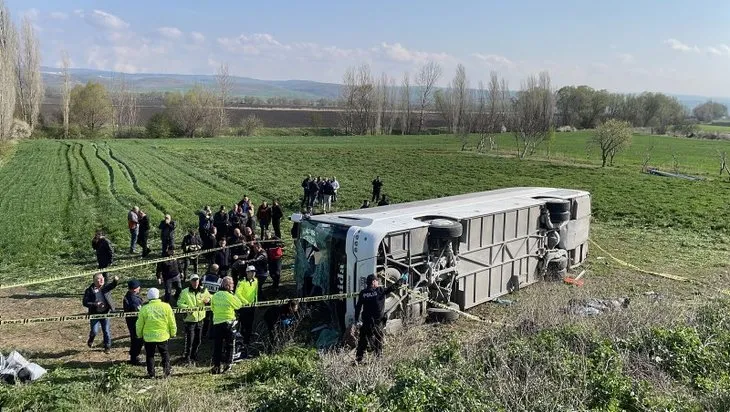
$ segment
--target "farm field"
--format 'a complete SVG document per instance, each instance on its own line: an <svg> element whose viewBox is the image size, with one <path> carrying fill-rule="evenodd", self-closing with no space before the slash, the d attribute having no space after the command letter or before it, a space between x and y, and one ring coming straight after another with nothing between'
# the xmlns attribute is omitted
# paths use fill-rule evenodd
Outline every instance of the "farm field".
<svg viewBox="0 0 730 412"><path fill-rule="evenodd" d="M709 132L730 133L730 126L726 126L707 124L701 124L700 127L701 130Z"/></svg>
<svg viewBox="0 0 730 412"><path fill-rule="evenodd" d="M718 152L730 149L730 142L635 135L632 146L615 158L616 167L600 168L600 153L589 145L590 132L558 134L548 154L544 146L529 160L514 159L514 138L508 134L496 136L497 150L486 154L460 150L461 144L454 136L272 137L157 140L78 141L28 141L20 143L10 157L0 163L0 228L0 284L94 268L95 263L90 244L95 228L106 230L123 264L140 260L127 254L126 211L137 204L150 215L152 248L157 253L159 243L156 226L166 212L178 221L178 243L187 228L197 226L195 211L205 205L229 207L246 193L257 204L278 198L290 213L299 206L300 182L306 174L337 177L341 184L339 210L356 209L370 193L370 181L378 174L385 182L383 191L394 203L513 186L546 186L585 189L593 195L592 238L617 256L643 268L715 283L726 281L730 244L730 179L719 176ZM110 356L88 351L84 344L87 325L82 322L60 325L14 326L0 332L0 352L15 347L53 369L50 382L68 387L69 391L62 397L45 384L39 384L51 402L82 403L92 410L94 405L84 394L99 378L107 379L110 360L126 360L125 342L115 347ZM651 290L691 301L696 291L710 295L715 292L642 275L614 265L598 251L592 249L585 289L573 292L560 284L544 285L518 293L521 302L540 301L540 294L551 294L559 305L571 298L596 293L629 294ZM81 279L0 292L0 315L5 318L82 313L81 294L89 280ZM198 382L200 389L223 392L233 384L244 393L245 371L219 381L208 378L207 369L199 368L184 372L156 388L145 398L121 396L128 410L156 408L171 394L182 395L189 382ZM531 306L531 312L514 315L519 308L490 308L476 308L480 315L496 318L540 316L547 307ZM700 176L704 180L692 181L652 176L639 172L648 152L651 167ZM40 404L29 389L9 396L0 385L0 406L3 399L27 401L26 410ZM133 276L144 280L144 287L153 285L153 267L121 272L122 281ZM224 402L208 395L188 406L195 409ZM133 393L149 385L130 378L124 389ZM462 323L432 333L448 337L453 328L463 331ZM141 376L141 371L122 368L120 373L128 378ZM115 324L114 335L127 336L121 321ZM100 405L113 404L113 396L103 397ZM337 359L323 360L334 371ZM114 291L120 302L125 288ZM476 146L477 137L472 137L468 149ZM410 344L428 338L415 336Z"/></svg>

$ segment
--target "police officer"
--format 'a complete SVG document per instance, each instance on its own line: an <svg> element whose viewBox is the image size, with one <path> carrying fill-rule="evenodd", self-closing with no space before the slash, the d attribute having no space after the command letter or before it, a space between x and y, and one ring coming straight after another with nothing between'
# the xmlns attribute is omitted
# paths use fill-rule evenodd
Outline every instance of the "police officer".
<svg viewBox="0 0 730 412"><path fill-rule="evenodd" d="M171 306L167 303L161 301L159 290L155 288L150 288L147 293L148 303L142 306L136 325L137 336L143 336L146 355L146 365L149 378L155 378L155 365L154 361L155 351L159 351L162 358L164 376L169 377L171 370L168 346L168 340L176 335L177 329L175 318Z"/></svg>
<svg viewBox="0 0 730 412"><path fill-rule="evenodd" d="M211 308L213 315L213 334L214 338L213 359L213 367L210 373L215 374L225 373L230 370L233 362L233 357L235 350L234 330L236 317L236 311L241 308L242 302L233 294L233 279L227 275L222 281L220 290L214 294L211 300ZM223 351L225 345L227 352L227 359L223 360ZM223 363L223 369L220 368Z"/></svg>
<svg viewBox="0 0 730 412"><path fill-rule="evenodd" d="M246 274L245 279L239 281L236 290L236 295L244 306L258 302L259 282L256 276L256 268L250 264L246 269ZM238 313L240 325L240 331L245 345L249 345L252 332L255 315L255 307L246 307L240 309Z"/></svg>
<svg viewBox="0 0 730 412"><path fill-rule="evenodd" d="M379 286L377 275L371 274L366 279L366 288L360 291L355 310L355 320L360 327L360 332L356 355L356 363L362 362L364 353L369 344L379 357L382 352L383 336L383 327L385 323L384 312L384 305L387 295L399 288L409 279L406 273L395 283L386 288ZM362 321L358 320L362 312Z"/></svg>
<svg viewBox="0 0 730 412"><path fill-rule="evenodd" d="M184 351L182 357L182 362L192 366L196 366L198 351L201 341L204 320L206 315L205 309L205 305L210 302L211 296L207 289L203 288L200 284L200 278L198 274L193 274L190 279L190 285L182 291L176 305L180 308L199 309L199 311L191 312L184 318L184 324L185 336Z"/></svg>
<svg viewBox="0 0 730 412"><path fill-rule="evenodd" d="M129 353L130 357L129 364L137 366L142 365L142 364L139 358L143 345L144 341L136 332L136 322L138 318L137 316L133 317L126 317L125 319L130 336L130 349ZM123 300L123 308L125 312L139 312L143 304L142 298L139 295L141 284L138 280L133 280L128 281L128 291Z"/></svg>

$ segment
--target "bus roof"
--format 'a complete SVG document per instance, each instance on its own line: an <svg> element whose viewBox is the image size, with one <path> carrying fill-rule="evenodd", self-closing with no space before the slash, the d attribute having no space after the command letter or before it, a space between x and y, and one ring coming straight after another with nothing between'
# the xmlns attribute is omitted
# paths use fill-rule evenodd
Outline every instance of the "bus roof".
<svg viewBox="0 0 730 412"><path fill-rule="evenodd" d="M425 224L415 219L427 216L440 216L458 219L487 215L514 209L519 209L544 204L543 198L572 198L588 195L586 191L566 189L530 187L521 187L517 188L508 188L404 203L311 216L311 221L349 226L365 227L373 225L382 226L386 225L394 230L398 230L421 226Z"/></svg>

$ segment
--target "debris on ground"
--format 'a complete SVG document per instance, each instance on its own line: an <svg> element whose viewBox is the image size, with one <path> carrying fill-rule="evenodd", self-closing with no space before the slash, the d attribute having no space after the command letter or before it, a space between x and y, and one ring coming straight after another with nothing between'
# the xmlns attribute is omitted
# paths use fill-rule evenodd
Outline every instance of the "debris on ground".
<svg viewBox="0 0 730 412"><path fill-rule="evenodd" d="M574 277L567 276L563 278L564 283L569 284L580 287L584 285L584 280L583 282L582 278L586 271L584 269L578 276Z"/></svg>
<svg viewBox="0 0 730 412"><path fill-rule="evenodd" d="M36 363L32 363L27 360L20 354L16 351L12 351L6 359L0 352L0 380L1 380L9 384L14 384L17 382L22 382L35 381L37 380L47 373L47 371Z"/></svg>
<svg viewBox="0 0 730 412"><path fill-rule="evenodd" d="M678 178L695 181L702 180L702 178L694 176L681 174L677 173L672 173L659 170L655 168L648 168L647 173L649 174L666 177L671 177Z"/></svg>
<svg viewBox="0 0 730 412"><path fill-rule="evenodd" d="M511 305L517 301L508 299L499 298L492 301L493 302L503 306L507 306Z"/></svg>
<svg viewBox="0 0 730 412"><path fill-rule="evenodd" d="M622 298L600 299L593 298L585 299L571 299L565 309L566 313L581 316L594 316L599 315L605 312L625 309L629 306L630 300L627 296Z"/></svg>

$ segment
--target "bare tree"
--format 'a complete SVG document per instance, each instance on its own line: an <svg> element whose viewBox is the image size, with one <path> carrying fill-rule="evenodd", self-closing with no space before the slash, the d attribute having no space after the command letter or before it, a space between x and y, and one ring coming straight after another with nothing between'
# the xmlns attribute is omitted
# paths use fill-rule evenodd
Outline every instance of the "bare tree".
<svg viewBox="0 0 730 412"><path fill-rule="evenodd" d="M354 129L355 134L362 135L374 132L375 118L375 86L369 64L363 64L357 69L355 103L356 111Z"/></svg>
<svg viewBox="0 0 730 412"><path fill-rule="evenodd" d="M720 170L719 174L722 176L723 172L727 172L730 176L730 168L728 168L727 163L727 152L725 151L720 151L718 150L717 152L720 158Z"/></svg>
<svg viewBox="0 0 730 412"><path fill-rule="evenodd" d="M219 122L218 126L221 131L228 125L228 120L226 110L226 103L230 98L232 87L232 80L229 74L229 67L227 63L222 63L218 69L216 77L218 92L219 107L218 110Z"/></svg>
<svg viewBox="0 0 730 412"><path fill-rule="evenodd" d="M16 60L16 73L17 111L21 119L27 123L32 130L36 127L40 111L40 107L44 92L40 70L40 53L38 41L36 37L34 29L30 20L27 16L22 19L21 37L17 43Z"/></svg>
<svg viewBox="0 0 730 412"><path fill-rule="evenodd" d="M11 131L13 124L16 101L16 80L15 53L17 49L16 44L17 40L15 28L12 23L9 12L3 0L0 0L0 140L6 140L10 139Z"/></svg>
<svg viewBox="0 0 730 412"><path fill-rule="evenodd" d="M114 120L116 131L115 131L118 136L132 131L133 127L137 125L138 109L137 94L128 81L124 73L121 73L113 79L111 97L114 110Z"/></svg>
<svg viewBox="0 0 730 412"><path fill-rule="evenodd" d="M553 130L555 107L555 100L548 72L543 72L538 76L531 76L524 81L512 108L512 120L511 128L516 140L518 156L522 159L529 155L533 154L535 150L545 139L549 138Z"/></svg>
<svg viewBox="0 0 730 412"><path fill-rule="evenodd" d="M405 72L402 79L401 83L399 113L400 111L401 129L402 134L410 134L412 110L411 102L411 98L410 77L408 72Z"/></svg>
<svg viewBox="0 0 730 412"><path fill-rule="evenodd" d="M357 86L355 72L355 68L351 67L348 68L343 76L343 83L341 88L340 103L342 109L340 122L344 132L347 135L353 134L355 113L355 98Z"/></svg>
<svg viewBox="0 0 730 412"><path fill-rule="evenodd" d="M442 69L440 65L434 61L430 61L421 67L416 78L416 84L419 89L419 101L420 105L419 110L419 116L417 133L421 133L425 122L425 112L428 106L431 102L431 99L435 86L442 74Z"/></svg>
<svg viewBox="0 0 730 412"><path fill-rule="evenodd" d="M69 138L69 116L70 112L71 90L70 61L68 54L65 50L62 53L62 68L61 66L62 74L61 100L64 134L64 138Z"/></svg>
<svg viewBox="0 0 730 412"><path fill-rule="evenodd" d="M218 100L215 94L199 85L196 86L184 93L170 94L167 98L165 104L173 124L181 131L184 136L192 138L201 133L209 132L213 127L218 125Z"/></svg>

